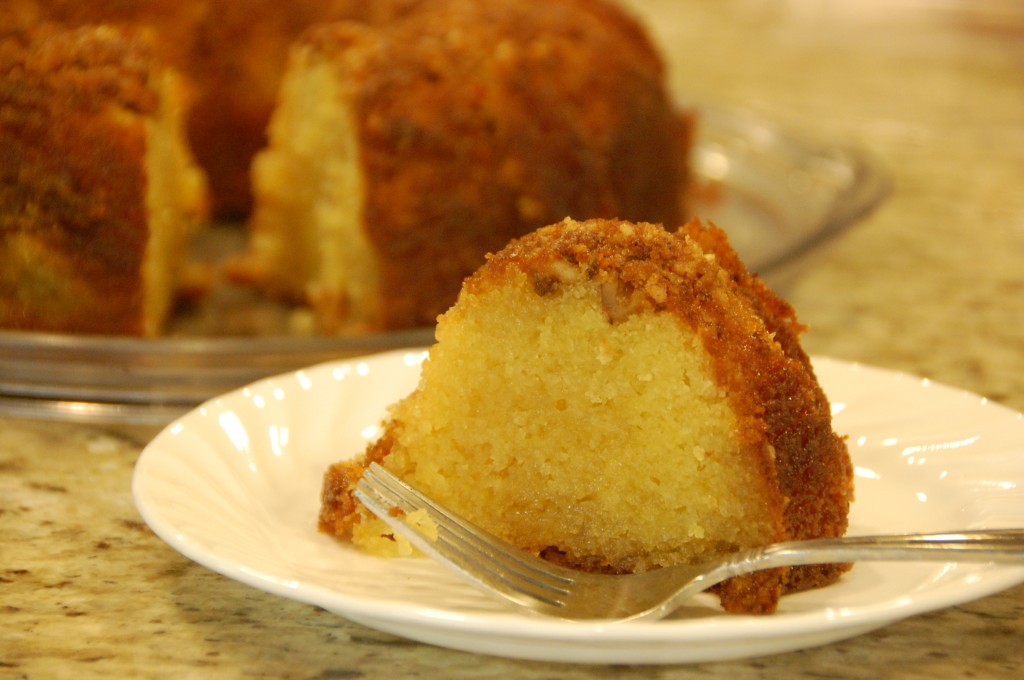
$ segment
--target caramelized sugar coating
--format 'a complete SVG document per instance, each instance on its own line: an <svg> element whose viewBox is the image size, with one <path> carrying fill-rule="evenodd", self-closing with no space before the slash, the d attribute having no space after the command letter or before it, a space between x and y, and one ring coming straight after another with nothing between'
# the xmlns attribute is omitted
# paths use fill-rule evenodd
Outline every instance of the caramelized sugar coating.
<svg viewBox="0 0 1024 680"><path fill-rule="evenodd" d="M7 36L0 43L0 327L68 332L157 335L171 306L188 238L200 227L206 212L205 178L193 162L184 140L184 96L175 74L164 67L147 40L136 32L108 27L91 27L66 31L47 28Z"/></svg>
<svg viewBox="0 0 1024 680"><path fill-rule="evenodd" d="M623 13L598 0L554 0L537 4L510 0L436 0L399 21L374 29L351 23L324 25L307 32L294 50L270 132L270 147L254 163L256 207L251 223L253 247L239 273L273 291L314 305L324 331L378 330L430 325L455 300L462 279L482 264L485 253L500 249L512 238L564 218L616 217L678 224L688 145L688 118L676 112L664 87L662 62L639 26Z"/></svg>
<svg viewBox="0 0 1024 680"><path fill-rule="evenodd" d="M423 0L88 0L10 0L4 4L11 24L26 27L50 21L72 27L100 24L130 27L147 31L162 59L188 78L195 102L188 118L188 136L199 162L209 176L214 214L221 216L247 215L251 206L249 167L253 156L266 145L266 131L291 42L314 23L344 19L370 23L388 22L408 11Z"/></svg>
<svg viewBox="0 0 1024 680"><path fill-rule="evenodd" d="M591 571L632 572L703 559L739 548L781 540L843 535L852 494L852 470L845 444L832 430L829 404L797 339L802 329L791 308L745 270L719 229L694 222L674 234L654 225L611 220L565 221L513 241L467 280L457 303L439 320L437 338L416 391L392 407L383 435L360 460L335 464L325 475L320 527L371 551L395 550L390 531L349 496L368 460L376 460L493 532L547 559ZM727 611L773 612L781 593L831 583L847 568L846 564L775 570L729 581L716 589Z"/></svg>

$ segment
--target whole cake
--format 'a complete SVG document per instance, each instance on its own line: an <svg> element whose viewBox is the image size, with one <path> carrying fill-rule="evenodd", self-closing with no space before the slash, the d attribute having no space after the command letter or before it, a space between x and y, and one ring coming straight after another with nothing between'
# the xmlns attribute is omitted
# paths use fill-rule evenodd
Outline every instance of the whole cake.
<svg viewBox="0 0 1024 680"><path fill-rule="evenodd" d="M613 217L678 224L690 119L674 110L664 86L662 63L638 24L603 0L551 0L541 3L512 0L434 0L401 18L376 27L346 21L310 28L293 48L269 131L269 147L258 155L253 165L254 199L249 251L233 269L236 276L282 297L311 305L323 332L353 332L427 326L454 301L463 278L512 238L563 218Z"/></svg>
<svg viewBox="0 0 1024 680"><path fill-rule="evenodd" d="M158 335L171 308L181 278L187 243L206 218L205 174L194 164L184 136L185 97L178 77L156 57L150 43L136 32L108 27L85 27L72 30L40 29L10 34L0 41L0 328L105 334Z"/></svg>
<svg viewBox="0 0 1024 680"><path fill-rule="evenodd" d="M358 460L336 463L325 473L319 529L344 538L369 551L384 554L398 546L391 530L354 499L351 491L368 462L375 461L488 530L548 560L590 571L626 573L697 561L737 549L783 540L842 536L852 495L852 468L844 441L832 431L830 406L798 341L801 328L791 308L745 269L719 229L693 221L675 234L650 224L610 220L565 220L512 242L467 279L456 304L442 316L417 390L392 407L381 436ZM849 565L815 565L768 571L729 580L716 589L726 611L772 612L781 593L829 584Z"/></svg>

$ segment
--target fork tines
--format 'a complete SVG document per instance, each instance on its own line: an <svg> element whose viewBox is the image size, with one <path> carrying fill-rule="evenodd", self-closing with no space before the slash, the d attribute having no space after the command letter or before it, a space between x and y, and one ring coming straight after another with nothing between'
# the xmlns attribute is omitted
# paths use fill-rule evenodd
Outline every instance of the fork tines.
<svg viewBox="0 0 1024 680"><path fill-rule="evenodd" d="M451 566L467 580L490 591L495 590L514 602L535 608L540 602L555 608L563 606L565 597L571 594L572 576L556 573L554 566L492 535L432 500L376 463L371 463L358 483L355 495L371 511L423 552ZM436 537L418 521L407 521L408 515L423 509L437 530Z"/></svg>

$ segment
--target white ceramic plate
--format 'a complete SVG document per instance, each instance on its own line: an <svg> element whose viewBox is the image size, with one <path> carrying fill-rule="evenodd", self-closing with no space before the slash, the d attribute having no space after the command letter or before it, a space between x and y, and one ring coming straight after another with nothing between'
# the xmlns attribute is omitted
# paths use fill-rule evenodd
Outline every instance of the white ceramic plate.
<svg viewBox="0 0 1024 680"><path fill-rule="evenodd" d="M595 663L678 663L748 657L805 648L855 636L903 618L979 598L1024 581L1024 568L986 565L923 563L861 564L834 586L784 598L778 614L767 617L724 615L710 596L702 596L671 620L623 624L575 623L536 617L491 599L428 559L374 559L316 531L321 476L328 464L363 451L387 405L414 389L424 352L396 352L320 365L265 380L213 400L170 425L142 452L132 480L135 503L149 526L175 549L206 567L267 592L317 605L367 626L428 643L480 653L541 660ZM969 393L889 371L821 358L814 361L823 385L833 401L836 430L848 434L857 473L857 500L851 515L851 534L1024 526L1024 416Z"/></svg>

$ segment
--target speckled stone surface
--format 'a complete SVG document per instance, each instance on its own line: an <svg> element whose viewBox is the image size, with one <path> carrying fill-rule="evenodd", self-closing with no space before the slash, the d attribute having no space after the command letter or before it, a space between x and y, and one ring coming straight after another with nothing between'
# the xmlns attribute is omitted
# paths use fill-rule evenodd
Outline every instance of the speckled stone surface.
<svg viewBox="0 0 1024 680"><path fill-rule="evenodd" d="M1012 1L752 0L631 0L669 57L672 86L680 96L748 110L819 139L865 148L887 168L894 190L884 205L848 232L786 294L812 329L805 342L809 351L915 373L979 393L1017 410L1024 410L1024 37L1024 8ZM136 458L155 430L101 427L0 417L0 678L62 677L521 678L527 679L728 677L1009 678L1024 669L1024 586L947 610L919 616L851 640L816 649L740 662L660 667L567 666L492 658L426 646L364 628L313 607L264 594L195 565L151 534L131 504L130 477Z"/></svg>

